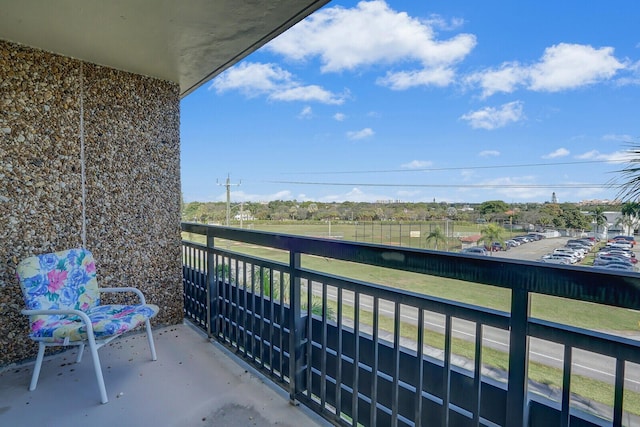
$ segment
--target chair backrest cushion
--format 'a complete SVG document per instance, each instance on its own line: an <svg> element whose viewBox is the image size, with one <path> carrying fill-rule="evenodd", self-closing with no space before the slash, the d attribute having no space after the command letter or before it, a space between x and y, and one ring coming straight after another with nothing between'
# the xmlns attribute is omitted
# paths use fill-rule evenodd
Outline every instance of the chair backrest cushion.
<svg viewBox="0 0 640 427"><path fill-rule="evenodd" d="M100 304L94 257L90 251L80 248L29 257L20 262L17 268L17 273L27 308L32 309L73 309L85 311Z"/></svg>

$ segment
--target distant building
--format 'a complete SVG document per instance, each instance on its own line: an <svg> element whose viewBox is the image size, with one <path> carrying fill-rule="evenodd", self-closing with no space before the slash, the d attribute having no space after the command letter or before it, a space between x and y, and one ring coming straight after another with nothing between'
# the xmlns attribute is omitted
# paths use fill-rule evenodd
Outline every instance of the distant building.
<svg viewBox="0 0 640 427"><path fill-rule="evenodd" d="M551 203L556 204L558 203L558 200L555 192L553 192L552 195Z"/></svg>

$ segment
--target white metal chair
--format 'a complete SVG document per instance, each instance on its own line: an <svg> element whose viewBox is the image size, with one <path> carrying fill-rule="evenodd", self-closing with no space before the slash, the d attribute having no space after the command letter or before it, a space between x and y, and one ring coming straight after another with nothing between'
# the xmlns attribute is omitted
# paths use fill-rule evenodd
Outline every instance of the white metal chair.
<svg viewBox="0 0 640 427"><path fill-rule="evenodd" d="M39 348L29 390L35 390L43 360L46 347L53 346L78 346L77 364L81 361L85 344L89 344L102 403L108 402L101 366L97 350L119 336L145 323L152 360L157 358L149 319L155 316L159 310L157 306L146 303L142 292L136 288L127 287L117 288L99 288L96 276L95 262L91 251L80 248L29 257L20 262L17 268L17 273L27 308L21 312L30 316L31 339L38 342ZM139 300L138 305L100 305L100 296L102 292L122 293L129 292L136 294Z"/></svg>

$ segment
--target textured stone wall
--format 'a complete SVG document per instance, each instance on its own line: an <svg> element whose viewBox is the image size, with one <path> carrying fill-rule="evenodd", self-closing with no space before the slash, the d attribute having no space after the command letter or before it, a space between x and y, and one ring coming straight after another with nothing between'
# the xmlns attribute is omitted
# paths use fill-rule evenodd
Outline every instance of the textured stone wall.
<svg viewBox="0 0 640 427"><path fill-rule="evenodd" d="M35 345L27 338L28 330L27 319L18 312L24 306L14 267L24 257L83 245L83 225L86 230L86 247L94 252L101 286L135 286L141 288L148 300L162 308L155 324L176 324L183 318L180 250L179 109L179 89L176 84L90 64L6 42L0 41L0 366L34 357ZM83 169L86 179L84 198L82 181Z"/></svg>

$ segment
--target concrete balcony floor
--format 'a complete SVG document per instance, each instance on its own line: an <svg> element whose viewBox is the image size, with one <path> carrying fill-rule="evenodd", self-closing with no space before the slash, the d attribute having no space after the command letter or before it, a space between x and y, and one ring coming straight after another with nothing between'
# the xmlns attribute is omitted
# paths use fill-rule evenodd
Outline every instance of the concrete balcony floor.
<svg viewBox="0 0 640 427"><path fill-rule="evenodd" d="M57 355L45 357L36 391L28 391L34 362L13 366L0 370L0 426L13 426L189 426L327 426L331 425L304 406L294 406L289 403L288 394L219 345L208 340L206 336L189 324L154 329L158 361L151 361L145 333L125 335L99 350L109 402L101 405L90 353L87 348L81 363L75 364L76 348Z"/></svg>

